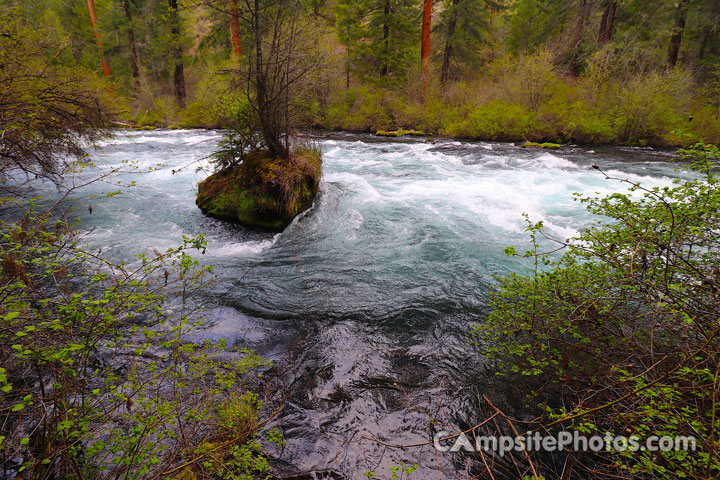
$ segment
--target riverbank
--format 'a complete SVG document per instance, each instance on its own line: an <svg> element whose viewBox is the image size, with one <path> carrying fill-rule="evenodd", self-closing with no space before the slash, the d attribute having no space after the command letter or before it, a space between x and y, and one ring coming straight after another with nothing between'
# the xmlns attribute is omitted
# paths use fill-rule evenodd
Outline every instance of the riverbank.
<svg viewBox="0 0 720 480"><path fill-rule="evenodd" d="M409 79L407 85L386 85L359 84L349 87L325 86L298 106L297 128L369 133L406 131L435 137L469 140L595 145L681 147L701 142L720 143L720 116L715 92L709 87L700 87L691 72L679 69L628 77L616 77L606 71L573 80L554 71L549 59L537 54L516 64L498 65L476 80L445 85L433 84L424 95L421 86ZM189 128L223 128L231 125L235 116L233 109L238 97L226 91L206 91L181 111L169 102L157 102L156 110L140 110L128 121L141 127L154 126Z"/></svg>

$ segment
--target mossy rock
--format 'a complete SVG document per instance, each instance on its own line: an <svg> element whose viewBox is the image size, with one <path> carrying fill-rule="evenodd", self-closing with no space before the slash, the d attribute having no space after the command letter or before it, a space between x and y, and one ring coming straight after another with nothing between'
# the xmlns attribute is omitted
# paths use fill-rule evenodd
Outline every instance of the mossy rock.
<svg viewBox="0 0 720 480"><path fill-rule="evenodd" d="M376 132L376 136L390 137L411 136L426 136L426 132L415 130L409 130L399 129L395 131L391 131L379 130Z"/></svg>
<svg viewBox="0 0 720 480"><path fill-rule="evenodd" d="M296 216L309 208L317 194L322 170L320 151L311 149L299 149L287 159L272 158L265 152L256 152L249 154L239 166L214 173L199 184L196 203L203 213L209 216L242 224L246 226L260 228L273 231L282 231Z"/></svg>
<svg viewBox="0 0 720 480"><path fill-rule="evenodd" d="M523 148L528 148L553 149L557 149L561 148L561 145L554 143L542 143L530 142L526 142L520 146Z"/></svg>

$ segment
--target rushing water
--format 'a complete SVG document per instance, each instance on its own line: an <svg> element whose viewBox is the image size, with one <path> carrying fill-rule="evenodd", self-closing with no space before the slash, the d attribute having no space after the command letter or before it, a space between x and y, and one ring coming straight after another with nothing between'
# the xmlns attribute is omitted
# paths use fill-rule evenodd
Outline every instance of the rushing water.
<svg viewBox="0 0 720 480"><path fill-rule="evenodd" d="M197 184L206 174L195 169L215 147L222 133L209 131L157 131L153 132L122 132L91 153L100 168L120 167L128 159L142 168L158 167L149 174L121 174L118 179L138 184L109 199L90 198L91 194L114 189L107 185L94 185L76 199L88 243L116 260L132 260L134 253L179 245L182 235L206 234L210 244L202 261L216 265L217 282L207 294L217 306L206 315L219 323L210 337L224 336L254 349L276 362L275 400L287 399L278 423L287 442L283 449L270 449L281 477L312 471L333 471L353 479L372 469L383 479L398 462L421 464L413 478L441 478L439 470L453 478L451 457L437 455L433 448L389 449L363 439L361 435L401 444L427 441L431 434L431 418L444 429L472 426L478 418L482 395L487 394L503 405L516 408L522 393L498 382L466 337L469 325L484 318L492 276L526 268L521 261L501 253L507 245L527 246L523 212L533 221L544 220L549 233L566 239L593 220L572 197L573 191L590 195L625 190L624 185L608 181L590 166L597 163L608 173L652 185L670 185L677 175L667 153L643 149L604 149L566 148L551 152L494 143L468 143L445 140L427 144L421 140L382 141L370 136L332 135L315 139L324 152L324 172L319 196L314 206L279 235L253 231L204 217L194 203Z"/></svg>

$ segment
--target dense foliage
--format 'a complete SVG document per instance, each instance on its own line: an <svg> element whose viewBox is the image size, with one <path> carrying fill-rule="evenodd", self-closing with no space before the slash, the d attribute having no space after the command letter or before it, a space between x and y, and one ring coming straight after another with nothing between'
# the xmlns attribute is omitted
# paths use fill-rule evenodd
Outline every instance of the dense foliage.
<svg viewBox="0 0 720 480"><path fill-rule="evenodd" d="M144 125L230 126L221 104L227 96L242 96L258 105L290 105L290 115L277 130L316 126L368 131L406 129L444 135L493 139L675 145L719 141L718 99L720 39L717 26L720 6L716 0L657 1L459 0L433 2L430 85L421 87L420 58L421 3L395 0L304 0L277 2L241 2L237 0L95 0L97 29L103 48L99 50L85 3L51 2L6 2L5 14L43 31L44 57L75 72L88 68L101 75L102 57L106 58L116 98L124 99L124 120ZM267 77L266 85L280 85L258 97L257 79ZM288 94L282 82L299 83L303 85Z"/></svg>
<svg viewBox="0 0 720 480"><path fill-rule="evenodd" d="M185 332L203 325L193 308L195 292L206 283L212 268L201 266L192 252L204 253L204 238L186 238L181 247L139 255L134 263L115 265L82 247L81 239L68 223L32 209L19 221L3 225L0 243L3 270L0 279L0 394L0 471L5 478L66 478L83 479L114 478L166 478L182 474L184 478L239 478L262 473L268 468L256 440L260 399L250 388L257 369L265 364L258 356L219 344L192 345L183 341Z"/></svg>
<svg viewBox="0 0 720 480"><path fill-rule="evenodd" d="M600 198L581 198L590 211L603 217L597 224L574 239L553 239L544 232L542 222L528 224L535 248L524 255L535 261L535 268L527 274L514 274L502 279L489 319L474 329L479 346L508 375L521 376L528 400L544 413L536 422L551 430L560 428L603 435L607 432L644 439L651 435L685 436L697 438L697 451L643 452L606 452L596 457L573 451L579 478L716 478L720 473L720 419L717 399L720 374L720 231L720 181L715 172L720 153L715 146L699 145L681 153L698 175L696 179L668 188L648 188L606 175L607 180L629 183L629 193ZM555 248L567 250L559 259L541 252L544 242ZM507 254L517 255L515 248L508 248ZM547 464L546 474L557 473Z"/></svg>

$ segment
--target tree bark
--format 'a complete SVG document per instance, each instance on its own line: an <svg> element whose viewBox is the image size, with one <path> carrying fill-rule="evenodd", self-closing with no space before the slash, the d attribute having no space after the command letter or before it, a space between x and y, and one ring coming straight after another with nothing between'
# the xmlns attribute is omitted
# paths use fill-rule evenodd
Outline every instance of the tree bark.
<svg viewBox="0 0 720 480"><path fill-rule="evenodd" d="M345 84L346 90L350 90L351 65L350 58L350 53L348 52L346 53L345 72Z"/></svg>
<svg viewBox="0 0 720 480"><path fill-rule="evenodd" d="M605 7L601 20L598 36L598 43L603 44L608 44L612 39L614 27L614 23L617 7L617 0L611 0Z"/></svg>
<svg viewBox="0 0 720 480"><path fill-rule="evenodd" d="M582 42L584 31L584 26L588 8L587 0L579 0L579 9L578 18L575 30L574 37L573 55L570 61L570 73L573 78L577 78L580 73L580 47Z"/></svg>
<svg viewBox="0 0 720 480"><path fill-rule="evenodd" d="M288 152L280 139L281 132L279 113L269 99L268 88L262 41L263 30L260 5L259 0L254 0L253 22L255 46L255 65L254 69L256 101L261 133L271 156L277 158L287 158ZM270 48L272 53L272 45Z"/></svg>
<svg viewBox="0 0 720 480"><path fill-rule="evenodd" d="M672 67L676 66L682 41L682 39L685 27L689 5L689 0L680 0L677 7L674 27L670 42L668 53L668 64Z"/></svg>
<svg viewBox="0 0 720 480"><path fill-rule="evenodd" d="M421 42L421 65L422 71L423 93L427 95L429 84L430 51L431 22L432 12L432 0L424 0Z"/></svg>
<svg viewBox="0 0 720 480"><path fill-rule="evenodd" d="M385 0L384 6L383 29L383 47L384 57L382 62L381 71L381 77L387 77L389 70L388 60L389 54L389 45L390 37L389 32L390 0Z"/></svg>
<svg viewBox="0 0 720 480"><path fill-rule="evenodd" d="M107 78L111 77L109 65L105 56L104 55L104 50L102 40L98 28L97 23L97 19L95 7L94 0L87 0L88 7L92 25L96 39L97 44L101 58L104 75Z"/></svg>
<svg viewBox="0 0 720 480"><path fill-rule="evenodd" d="M174 63L174 86L176 99L180 108L185 108L186 104L186 91L184 74L183 51L180 41L180 24L178 10L178 4L177 0L169 0L169 10L171 26L171 33L173 46L172 47Z"/></svg>
<svg viewBox="0 0 720 480"><path fill-rule="evenodd" d="M242 45L240 35L240 28L238 12L237 0L227 0L227 8L230 18L229 25L232 49L233 57L237 59L242 55Z"/></svg>
<svg viewBox="0 0 720 480"><path fill-rule="evenodd" d="M450 79L450 64L453 54L453 38L457 23L457 6L460 0L452 0L452 6L453 10L447 28L445 46L443 56L443 61L441 73L441 83L444 84Z"/></svg>
<svg viewBox="0 0 720 480"><path fill-rule="evenodd" d="M123 0L124 11L126 19L128 23L128 30L127 35L133 81L135 95L138 95L140 87L140 71L133 24L133 20L130 8L130 0Z"/></svg>

